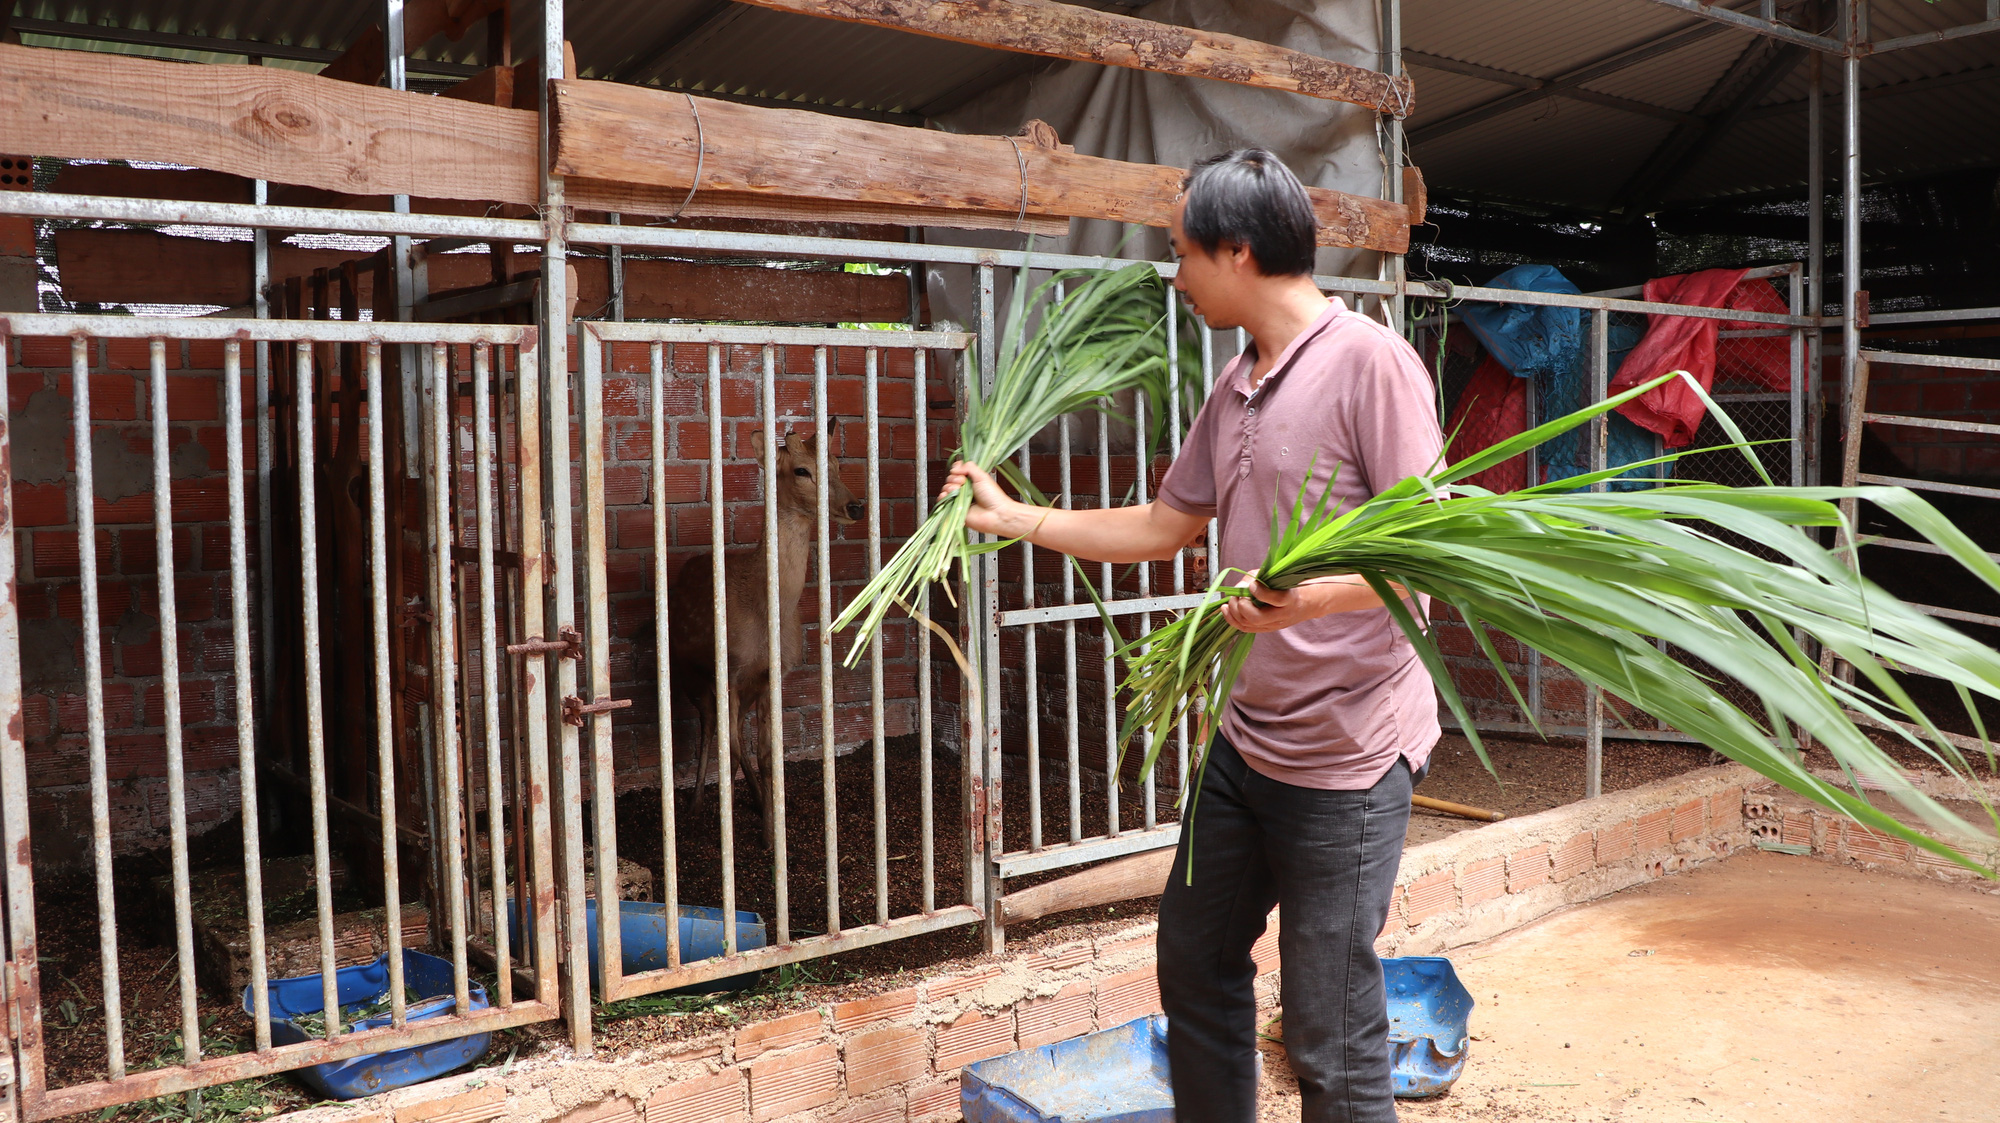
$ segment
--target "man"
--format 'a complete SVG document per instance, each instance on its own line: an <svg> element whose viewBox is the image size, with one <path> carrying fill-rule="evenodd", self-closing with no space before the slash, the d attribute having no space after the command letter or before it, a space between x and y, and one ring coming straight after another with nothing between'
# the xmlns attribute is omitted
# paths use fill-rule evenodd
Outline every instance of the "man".
<svg viewBox="0 0 2000 1123"><path fill-rule="evenodd" d="M1233 626L1258 635L1207 754L1203 796L1180 846L1160 910L1158 970L1179 1120L1189 1123L1251 1123L1256 1117L1256 1032L1251 949L1278 906L1285 1046L1302 1091L1304 1120L1379 1123L1394 1121L1383 975L1372 945L1385 923L1408 822L1411 791L1440 732L1431 680L1381 601L1357 575L1338 575L1282 592L1255 585L1256 599L1232 598L1222 611ZM1048 510L1016 502L972 464L955 464L944 491L974 487L969 527L1099 561L1126 563L1169 558L1217 518L1223 569L1253 570L1268 549L1273 502L1289 505L1309 471L1313 501L1329 485L1343 510L1434 464L1441 442L1431 382L1416 354L1396 333L1322 295L1312 281L1314 213L1299 181L1269 152L1248 148L1205 160L1188 175L1169 230L1180 268L1174 284L1210 328L1246 328L1254 344L1223 370L1152 503L1104 510Z"/></svg>

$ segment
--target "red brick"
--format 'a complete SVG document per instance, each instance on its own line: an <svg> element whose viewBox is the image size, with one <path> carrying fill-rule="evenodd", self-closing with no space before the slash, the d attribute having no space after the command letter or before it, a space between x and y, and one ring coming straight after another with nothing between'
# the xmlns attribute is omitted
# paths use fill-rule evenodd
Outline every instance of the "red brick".
<svg viewBox="0 0 2000 1123"><path fill-rule="evenodd" d="M914 1015L919 999L918 988L910 987L866 998L835 1004L832 1008L835 1031L844 1032L855 1027L874 1022L900 1021Z"/></svg>
<svg viewBox="0 0 2000 1123"><path fill-rule="evenodd" d="M1100 979L1097 983L1097 1022L1100 1029L1111 1028L1140 1017L1161 1011L1156 968L1149 966L1138 970Z"/></svg>
<svg viewBox="0 0 2000 1123"><path fill-rule="evenodd" d="M743 1069L732 1067L707 1076L675 1082L658 1089L648 1101L645 1110L645 1123L743 1123L747 1118L744 1105Z"/></svg>
<svg viewBox="0 0 2000 1123"><path fill-rule="evenodd" d="M1633 820L1625 820L1610 827L1602 828L1595 832L1595 851L1597 864L1604 866L1630 858L1637 850L1637 823Z"/></svg>
<svg viewBox="0 0 2000 1123"><path fill-rule="evenodd" d="M924 1123L929 1120L941 1118L955 1120L960 1118L962 1099L957 1075L953 1074L948 1080L920 1089L910 1090L907 1103L908 1116L911 1123Z"/></svg>
<svg viewBox="0 0 2000 1123"><path fill-rule="evenodd" d="M640 1116L636 1105L627 1097L612 1097L605 1100L573 1109L559 1117L561 1123L639 1123Z"/></svg>
<svg viewBox="0 0 2000 1123"><path fill-rule="evenodd" d="M1811 846L1813 842L1813 814L1807 813L1784 814L1781 831L1781 841L1786 844Z"/></svg>
<svg viewBox="0 0 2000 1123"><path fill-rule="evenodd" d="M905 1098L900 1092L892 1092L885 1095L859 1102L849 1104L836 1114L825 1117L827 1123L904 1123L907 1117Z"/></svg>
<svg viewBox="0 0 2000 1123"><path fill-rule="evenodd" d="M1558 882L1565 881L1593 867L1594 863L1593 857L1594 837L1589 831L1574 836L1556 849L1552 856L1553 864L1552 878Z"/></svg>
<svg viewBox="0 0 2000 1123"><path fill-rule="evenodd" d="M929 982L926 987L926 995L929 1000L936 1001L982 987L1000 975L1000 969L996 966L981 969L967 974Z"/></svg>
<svg viewBox="0 0 2000 1123"><path fill-rule="evenodd" d="M1459 890L1462 902L1466 906L1503 896L1506 891L1504 860L1499 858L1480 860L1465 867L1459 873Z"/></svg>
<svg viewBox="0 0 2000 1123"><path fill-rule="evenodd" d="M937 1033L935 1067L941 1073L1012 1051L1014 1042L1013 1016L1011 1011L993 1014L970 1010L948 1026L940 1027Z"/></svg>
<svg viewBox="0 0 2000 1123"><path fill-rule="evenodd" d="M1507 857L1507 880L1509 893L1517 893L1548 882L1551 871L1549 854L1551 848L1546 844L1538 844L1515 852Z"/></svg>
<svg viewBox="0 0 2000 1123"><path fill-rule="evenodd" d="M1273 922L1252 946L1251 955L1256 965L1256 974L1263 975L1277 969L1280 965L1280 943L1277 925Z"/></svg>
<svg viewBox="0 0 2000 1123"><path fill-rule="evenodd" d="M1080 942L1039 952L1026 960L1030 972L1061 971L1080 966L1091 961L1095 953L1089 942Z"/></svg>
<svg viewBox="0 0 2000 1123"><path fill-rule="evenodd" d="M759 1122L823 1106L834 1101L838 1095L838 1055L834 1044L826 1043L803 1050L757 1061L749 1066L750 1096L753 1119Z"/></svg>
<svg viewBox="0 0 2000 1123"><path fill-rule="evenodd" d="M847 1095L862 1096L924 1075L928 1070L928 1050L924 1030L911 1026L891 1026L866 1031L849 1037L845 1047Z"/></svg>
<svg viewBox="0 0 2000 1123"><path fill-rule="evenodd" d="M505 1112L505 1088L496 1083L477 1089L402 1105L395 1110L395 1123L479 1123L499 1117Z"/></svg>
<svg viewBox="0 0 2000 1123"><path fill-rule="evenodd" d="M1099 945L1097 955L1099 959L1121 957L1133 952L1140 952L1149 956L1156 955L1156 936L1152 934L1106 942Z"/></svg>
<svg viewBox="0 0 2000 1123"><path fill-rule="evenodd" d="M1847 824L1847 850L1849 857L1873 863L1908 862L1914 849L1908 842L1853 824Z"/></svg>
<svg viewBox="0 0 2000 1123"><path fill-rule="evenodd" d="M1430 918L1453 910L1457 905L1454 873L1450 870L1442 870L1413 880L1404 887L1404 911L1407 925L1414 926Z"/></svg>
<svg viewBox="0 0 2000 1123"><path fill-rule="evenodd" d="M1393 930L1399 929L1405 926L1404 911L1405 904L1403 886L1397 886L1393 888L1383 927L1377 936L1378 940Z"/></svg>
<svg viewBox="0 0 2000 1123"><path fill-rule="evenodd" d="M1082 980L1065 987L1053 996L1035 999L1021 1004L1016 1011L1019 1046L1025 1049L1065 1040L1090 1032L1093 1028L1093 989L1090 980Z"/></svg>
<svg viewBox="0 0 2000 1123"><path fill-rule="evenodd" d="M1704 832L1706 817L1706 805L1704 800L1697 798L1678 805L1673 811L1670 837L1670 841L1677 842L1700 835Z"/></svg>
<svg viewBox="0 0 2000 1123"><path fill-rule="evenodd" d="M822 1016L814 1010L746 1027L738 1032L736 1038L736 1060L747 1061L765 1052L783 1048L820 1037L823 1030Z"/></svg>
<svg viewBox="0 0 2000 1123"><path fill-rule="evenodd" d="M1724 831L1740 829L1742 823L1744 802L1742 790L1736 787L1731 787L1708 797L1708 818L1713 830Z"/></svg>
<svg viewBox="0 0 2000 1123"><path fill-rule="evenodd" d="M1638 817L1636 837L1637 852L1643 854L1662 848L1668 844L1674 813L1671 809L1661 809Z"/></svg>

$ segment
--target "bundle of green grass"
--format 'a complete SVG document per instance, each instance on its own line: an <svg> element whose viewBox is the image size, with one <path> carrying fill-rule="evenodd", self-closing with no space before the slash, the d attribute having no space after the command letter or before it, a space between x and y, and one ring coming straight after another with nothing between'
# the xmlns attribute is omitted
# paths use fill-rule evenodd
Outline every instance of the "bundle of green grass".
<svg viewBox="0 0 2000 1123"><path fill-rule="evenodd" d="M1503 632L1605 691L1791 790L1873 828L1992 877L1983 859L2000 821L1990 800L1979 798L1986 823L1976 827L1908 781L1905 771L1858 726L1857 718L1894 735L1952 776L1969 776L1974 766L1901 685L1896 672L1920 672L1952 684L1985 747L1975 695L2000 700L2000 653L1888 594L1808 532L1843 525L1840 499L1876 503L1998 592L2000 567L1919 495L1900 487L1802 488L1772 486L1755 454L1715 402L1708 406L1766 484L1741 488L1663 480L1641 491L1592 491L1632 465L1499 495L1463 482L1677 377L1702 390L1678 371L1420 476L1404 480L1357 507L1331 510L1327 496L1273 496L1271 544L1256 579L1278 590L1324 574L1359 574L1375 589L1414 646L1481 759L1492 767L1427 625L1395 590L1422 593L1457 610L1510 690L1514 687L1487 630ZM1148 265L1069 281L1074 286L1027 335L1017 294L1010 328L1016 335L992 394L967 405L960 456L992 471L1055 418L1136 387L1163 394L1168 363L1160 281ZM1128 707L1120 738L1152 732L1145 772L1180 719L1225 705L1255 638L1229 626L1218 610L1227 598L1250 593L1242 574L1222 573L1197 607L1123 647ZM864 622L863 640L887 611L962 560L997 544L972 544L964 528L970 488L947 498L836 623ZM1930 830L1920 831L1861 795L1864 774ZM1855 683L1823 674L1807 644L1826 649L1856 669ZM1809 768L1802 737L1830 751L1845 784ZM1762 712L1743 710L1722 688L1725 677L1754 693ZM1705 675L1661 650L1661 640L1722 675ZM1775 560L1731 546L1724 532L1772 551Z"/></svg>

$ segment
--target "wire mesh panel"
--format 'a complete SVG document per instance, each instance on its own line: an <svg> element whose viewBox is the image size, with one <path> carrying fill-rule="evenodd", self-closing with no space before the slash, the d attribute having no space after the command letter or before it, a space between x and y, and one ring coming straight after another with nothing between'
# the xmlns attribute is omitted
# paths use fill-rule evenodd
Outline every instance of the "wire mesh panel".
<svg viewBox="0 0 2000 1123"><path fill-rule="evenodd" d="M3 552L14 559L15 528L29 528L28 571L9 574L23 647L7 705L20 717L80 693L75 738L41 738L24 719L1 744L9 945L26 1117L45 1118L553 1018L554 934L542 741L465 715L489 692L503 605L518 601L518 579L496 578L494 550L538 551L521 533L536 496L495 482L532 477L536 442L514 436L511 461L495 473L495 431L533 432L537 353L529 329L303 321L25 315L0 320L9 402L5 485L41 505L10 505ZM42 928L28 855L80 848L60 831L71 803L96 901L95 923L78 929L57 896ZM164 990L127 969L139 926L157 922L171 934L176 980ZM461 449L481 455L478 515L454 519L447 479ZM253 596L251 534L273 542L275 580ZM156 847L166 852L165 876L134 884L124 856ZM456 388L467 373L478 433L455 438ZM271 437L269 476L260 482L245 453L260 429ZM480 543L478 569L465 570L455 524ZM425 362L399 378L397 344L416 345ZM510 943L506 910L511 890L527 940ZM253 526L252 505L261 482L274 526ZM266 428L244 404L249 389L273 407ZM422 441L406 447L398 419L415 411ZM460 665L488 668L470 694ZM503 626L534 629L532 615L514 612ZM48 644L73 634L79 659ZM25 811L31 794L42 808L32 829ZM261 675L258 648L279 648Z"/></svg>
<svg viewBox="0 0 2000 1123"><path fill-rule="evenodd" d="M606 1000L687 986L976 920L973 897L940 906L939 875L961 861L973 816L937 814L944 799L968 808L980 762L968 739L936 736L949 709L963 706L958 685L932 681L932 631L898 614L858 653L827 628L839 602L882 566L886 539L908 537L927 509L931 461L944 444L928 390L941 365L959 365L972 336L951 332L579 323L577 410L582 425L581 604L587 651L579 696L567 700L565 737L579 738L591 821L589 866L600 872L589 905L596 915L661 915L658 940L636 946L633 926L597 922L591 956ZM654 874L649 902L602 875L630 855ZM927 597L910 607L918 617L951 616ZM964 752L955 760L936 751L954 744Z"/></svg>

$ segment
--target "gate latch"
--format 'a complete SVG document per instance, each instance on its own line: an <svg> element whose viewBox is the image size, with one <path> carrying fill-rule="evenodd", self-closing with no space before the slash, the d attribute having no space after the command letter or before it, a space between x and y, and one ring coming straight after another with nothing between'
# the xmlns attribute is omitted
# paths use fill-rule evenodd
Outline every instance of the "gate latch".
<svg viewBox="0 0 2000 1123"><path fill-rule="evenodd" d="M507 645L506 652L511 655L556 654L563 658L580 661L582 657L582 637L580 631L568 624L558 628L556 640L533 638L521 643Z"/></svg>
<svg viewBox="0 0 2000 1123"><path fill-rule="evenodd" d="M604 713L633 706L633 699L622 699L600 698L588 704L584 703L581 698L572 695L562 698L562 720L567 724L580 728L584 726L586 715Z"/></svg>

